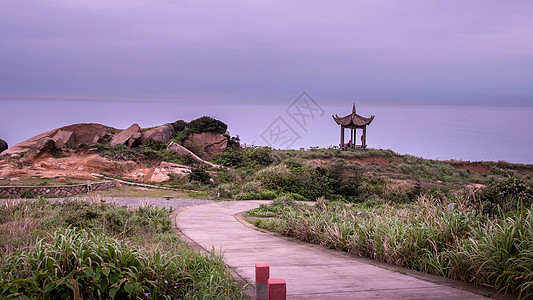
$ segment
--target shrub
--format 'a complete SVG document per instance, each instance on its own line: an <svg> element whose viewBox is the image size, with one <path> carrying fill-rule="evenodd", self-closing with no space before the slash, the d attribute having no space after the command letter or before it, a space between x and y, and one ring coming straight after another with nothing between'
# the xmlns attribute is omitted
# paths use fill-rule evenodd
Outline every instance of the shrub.
<svg viewBox="0 0 533 300"><path fill-rule="evenodd" d="M223 183L217 186L217 194L219 197L228 198L233 198L234 195L238 192L238 188L235 184L229 183Z"/></svg>
<svg viewBox="0 0 533 300"><path fill-rule="evenodd" d="M160 142L160 141L153 140L149 140L145 142L144 142L141 147L144 149L150 149L156 151L161 151L166 149L167 145L167 143Z"/></svg>
<svg viewBox="0 0 533 300"><path fill-rule="evenodd" d="M190 171L192 172L188 175L189 181L194 181L206 184L210 183L211 177L208 172L201 168L194 168Z"/></svg>
<svg viewBox="0 0 533 300"><path fill-rule="evenodd" d="M179 132L185 130L186 126L187 128L188 123L183 120L178 120L170 124L174 128L175 132Z"/></svg>
<svg viewBox="0 0 533 300"><path fill-rule="evenodd" d="M324 196L331 199L335 199L352 201L357 201L359 194L360 179L358 170L352 167L345 166L341 163L324 168L320 167L315 168L304 166L298 162L292 161L287 161L286 164L281 164L274 166L268 167L256 173L256 177L262 183L265 188L276 191L280 193L297 193L310 200L315 200L319 197Z"/></svg>
<svg viewBox="0 0 533 300"><path fill-rule="evenodd" d="M533 202L533 188L524 181L511 177L506 180L496 182L489 185L488 187L484 188L478 196L477 206L485 213L489 215L496 215L500 212L505 213L516 209L522 205L528 208Z"/></svg>
<svg viewBox="0 0 533 300"><path fill-rule="evenodd" d="M229 147L222 153L218 154L215 158L215 162L219 164L223 165L227 167L240 168L246 168L250 169L267 166L271 164L273 160L271 156L271 149L268 147L248 147L245 149L238 147Z"/></svg>
<svg viewBox="0 0 533 300"><path fill-rule="evenodd" d="M309 199L305 198L305 197L297 193L282 193L280 197L294 200L299 201L309 201Z"/></svg>
<svg viewBox="0 0 533 300"><path fill-rule="evenodd" d="M256 193L252 193L254 192L249 193L245 193L241 194L236 197L236 200L272 200L278 197L277 193L273 191L262 191L264 192Z"/></svg>
<svg viewBox="0 0 533 300"><path fill-rule="evenodd" d="M244 192L249 193L259 193L262 191L261 182L260 182L256 180L252 180L244 184L243 189Z"/></svg>
<svg viewBox="0 0 533 300"><path fill-rule="evenodd" d="M227 125L221 121L215 119L207 116L203 116L203 117L193 120L188 124L191 133L215 132L217 133L224 134L227 130Z"/></svg>
<svg viewBox="0 0 533 300"><path fill-rule="evenodd" d="M27 198L32 199L30 198L35 198L36 195L35 194L32 190L27 189L23 189L25 190L22 190L18 196L21 198Z"/></svg>

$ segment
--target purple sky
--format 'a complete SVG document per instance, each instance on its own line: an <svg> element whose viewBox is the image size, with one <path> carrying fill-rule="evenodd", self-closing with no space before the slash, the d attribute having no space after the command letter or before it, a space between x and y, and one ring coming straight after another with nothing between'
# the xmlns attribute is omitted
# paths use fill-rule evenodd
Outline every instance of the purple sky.
<svg viewBox="0 0 533 300"><path fill-rule="evenodd" d="M356 98L364 102L383 103L513 105L533 105L533 2L529 1L291 1L248 1L78 0L37 0L9 1L0 3L0 99L124 99L178 101L283 102L304 90L325 102L349 102Z"/></svg>
<svg viewBox="0 0 533 300"><path fill-rule="evenodd" d="M219 117L230 125L239 123L235 118L253 112L260 129L238 124L231 133L251 136L246 142L254 142L261 132L304 90L323 106L340 107L331 111L341 115L349 113L352 101L358 102L358 107L388 105L394 107L410 105L527 108L526 115L513 119L509 128L528 127L522 122L533 109L533 1L380 1L376 0L362 1L261 1L81 0L7 0L0 3L0 136L11 145L41 132L64 125L81 122L98 122L123 129L136 121L142 126L151 126L181 119L189 120L204 114ZM321 138L320 145L337 144L337 131L327 113L319 125L332 140ZM378 114L376 120L385 131L398 125ZM396 148L388 136L372 136L384 148ZM270 104L279 105L271 113L257 112L255 108ZM303 146L320 144L310 138ZM201 112L192 108L191 104L200 104ZM407 125L410 120L395 119ZM433 155L446 159L445 153ZM487 122L497 128L498 122Z"/></svg>

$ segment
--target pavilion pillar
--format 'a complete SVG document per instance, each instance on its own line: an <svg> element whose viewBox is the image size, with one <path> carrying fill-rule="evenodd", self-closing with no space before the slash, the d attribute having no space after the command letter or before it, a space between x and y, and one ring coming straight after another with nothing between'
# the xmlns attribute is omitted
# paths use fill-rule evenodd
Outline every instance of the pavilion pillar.
<svg viewBox="0 0 533 300"><path fill-rule="evenodd" d="M340 144L340 149L343 149L344 145L344 128L345 127L341 126Z"/></svg>
<svg viewBox="0 0 533 300"><path fill-rule="evenodd" d="M363 127L362 142L362 147L365 148L366 148L366 126Z"/></svg>

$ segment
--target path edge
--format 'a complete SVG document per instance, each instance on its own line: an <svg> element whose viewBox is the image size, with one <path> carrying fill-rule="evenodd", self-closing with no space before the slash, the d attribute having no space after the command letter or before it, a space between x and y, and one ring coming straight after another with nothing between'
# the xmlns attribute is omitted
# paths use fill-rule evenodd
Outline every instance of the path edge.
<svg viewBox="0 0 533 300"><path fill-rule="evenodd" d="M169 216L173 222L174 228L174 232L193 249L200 252L204 254L211 254L211 252L203 247L184 233L177 224L177 218L180 213L188 209L190 209L198 205L181 208L172 212ZM228 265L229 264L224 263L228 269L232 277L238 284L242 289L248 299L255 299L256 293L256 289L255 282L250 282L240 275L235 269ZM210 205L215 203L206 203L201 205Z"/></svg>

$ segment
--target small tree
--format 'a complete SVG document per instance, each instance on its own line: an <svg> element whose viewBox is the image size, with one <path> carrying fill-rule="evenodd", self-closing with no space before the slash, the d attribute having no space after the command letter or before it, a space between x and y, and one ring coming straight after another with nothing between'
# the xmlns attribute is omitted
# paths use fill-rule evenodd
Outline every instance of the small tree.
<svg viewBox="0 0 533 300"><path fill-rule="evenodd" d="M211 177L208 172L201 168L194 168L188 176L189 176L189 181L196 181L205 184L209 184L211 179Z"/></svg>
<svg viewBox="0 0 533 300"><path fill-rule="evenodd" d="M203 116L203 117L193 120L189 124L189 128L192 133L214 132L218 133L223 134L227 131L227 125L221 121L215 119L207 116Z"/></svg>

